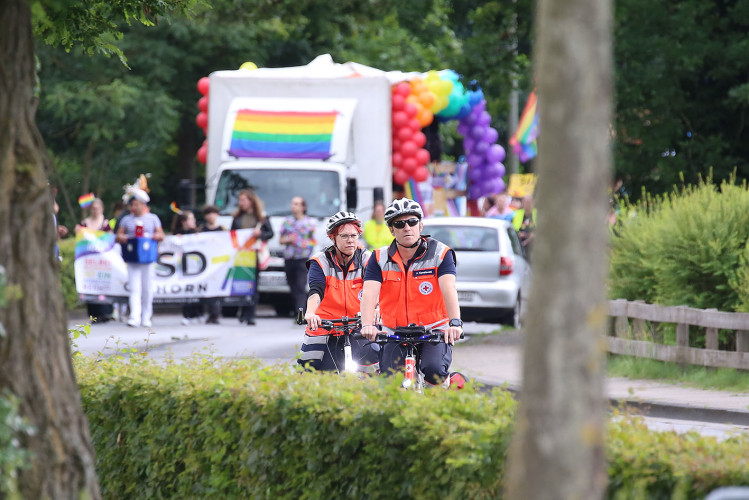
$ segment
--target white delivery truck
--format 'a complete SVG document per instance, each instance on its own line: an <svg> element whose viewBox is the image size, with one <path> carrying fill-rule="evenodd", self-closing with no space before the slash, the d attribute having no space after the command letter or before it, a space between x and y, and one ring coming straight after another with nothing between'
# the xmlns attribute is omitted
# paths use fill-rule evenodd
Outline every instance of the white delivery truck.
<svg viewBox="0 0 749 500"><path fill-rule="evenodd" d="M355 210L364 221L370 216L375 189L381 189L385 200L391 200L392 178L391 155L391 83L397 76L354 63L336 64L328 55L319 57L306 66L249 70L218 71L211 74L209 87L206 174L206 201L219 207L222 225L230 226L240 189L252 188L263 201L276 235L269 243L271 258L268 269L260 273L259 291L263 300L269 300L280 314L289 313L292 307L283 265L282 248L278 241L279 230L284 218L290 215L290 202L293 196L302 196L307 203L308 215L319 220L316 251L329 243L324 231L326 219L339 210Z"/></svg>

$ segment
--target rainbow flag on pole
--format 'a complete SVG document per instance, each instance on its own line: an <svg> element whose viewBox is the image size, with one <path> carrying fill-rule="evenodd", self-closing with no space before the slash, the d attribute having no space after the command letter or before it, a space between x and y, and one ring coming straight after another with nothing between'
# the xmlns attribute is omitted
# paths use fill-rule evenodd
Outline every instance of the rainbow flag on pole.
<svg viewBox="0 0 749 500"><path fill-rule="evenodd" d="M95 196L91 191L90 193L82 195L78 198L78 202L81 208L86 208L90 206L93 202L95 198Z"/></svg>
<svg viewBox="0 0 749 500"><path fill-rule="evenodd" d="M331 155L331 142L338 111L307 112L293 111L266 111L251 109L239 109L233 125L229 154L238 157L308 159L328 159Z"/></svg>
<svg viewBox="0 0 749 500"><path fill-rule="evenodd" d="M519 121L518 128L508 141L514 152L518 157L521 162L526 162L537 155L537 138L539 133L539 129L537 107L537 96L535 88L529 96L528 100Z"/></svg>

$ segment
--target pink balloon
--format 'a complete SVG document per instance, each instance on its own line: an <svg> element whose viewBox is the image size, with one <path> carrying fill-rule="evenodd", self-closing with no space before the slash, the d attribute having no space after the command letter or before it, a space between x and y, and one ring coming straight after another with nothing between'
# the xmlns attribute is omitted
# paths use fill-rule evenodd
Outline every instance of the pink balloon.
<svg viewBox="0 0 749 500"><path fill-rule="evenodd" d="M392 165L397 168L401 167L403 159L402 153L398 152L394 152L392 155Z"/></svg>
<svg viewBox="0 0 749 500"><path fill-rule="evenodd" d="M412 130L412 129L407 126L406 126L399 128L397 132L397 139L399 139L402 143L411 140L414 134Z"/></svg>
<svg viewBox="0 0 749 500"><path fill-rule="evenodd" d="M199 99L197 104L199 110L207 113L208 109L208 96L204 96Z"/></svg>
<svg viewBox="0 0 749 500"><path fill-rule="evenodd" d="M408 124L409 118L405 111L398 111L392 114L392 119L393 127L396 129L400 128Z"/></svg>
<svg viewBox="0 0 749 500"><path fill-rule="evenodd" d="M418 149L415 155L415 157L419 165L422 166L426 165L430 160L431 159L430 155L428 151L424 149Z"/></svg>
<svg viewBox="0 0 749 500"><path fill-rule="evenodd" d="M401 147L401 151L402 155L406 158L410 158L414 157L418 149L419 149L413 141L405 141Z"/></svg>
<svg viewBox="0 0 749 500"><path fill-rule="evenodd" d="M412 175L419 166L417 160L414 158L410 157L404 159L402 165L402 169L407 173Z"/></svg>
<svg viewBox="0 0 749 500"><path fill-rule="evenodd" d="M200 112L196 117L196 123L199 128L204 129L207 127L208 123L208 115L204 112Z"/></svg>
<svg viewBox="0 0 749 500"><path fill-rule="evenodd" d="M197 86L197 88L198 92L202 95L207 95L209 91L210 81L209 77L203 77L198 81Z"/></svg>
<svg viewBox="0 0 749 500"><path fill-rule="evenodd" d="M399 94L393 94L392 99L391 105L393 110L396 111L404 110L406 102L405 97Z"/></svg>
<svg viewBox="0 0 749 500"><path fill-rule="evenodd" d="M414 133L417 132L421 131L422 126L418 119L413 118L409 121L408 125Z"/></svg>
<svg viewBox="0 0 749 500"><path fill-rule="evenodd" d="M408 82L401 82L395 86L394 92L395 94L399 94L401 96L405 99L406 98L410 95L411 91L411 88Z"/></svg>
<svg viewBox="0 0 749 500"><path fill-rule="evenodd" d="M398 169L394 172L393 176L393 180L394 180L396 184L402 185L408 182L409 175L402 169Z"/></svg>
<svg viewBox="0 0 749 500"><path fill-rule="evenodd" d="M405 106L405 113L407 114L408 118L414 118L418 113L418 109L414 104L407 102Z"/></svg>
<svg viewBox="0 0 749 500"><path fill-rule="evenodd" d="M424 133L420 131L413 134L412 139L417 146L419 147L423 147L426 145L427 139Z"/></svg>
<svg viewBox="0 0 749 500"><path fill-rule="evenodd" d="M423 182L427 180L429 176L429 172L426 168L422 166L417 168L413 175L414 180L418 182Z"/></svg>
<svg viewBox="0 0 749 500"><path fill-rule="evenodd" d="M204 145L199 148L197 152L196 156L199 162L205 164L207 160L207 147Z"/></svg>

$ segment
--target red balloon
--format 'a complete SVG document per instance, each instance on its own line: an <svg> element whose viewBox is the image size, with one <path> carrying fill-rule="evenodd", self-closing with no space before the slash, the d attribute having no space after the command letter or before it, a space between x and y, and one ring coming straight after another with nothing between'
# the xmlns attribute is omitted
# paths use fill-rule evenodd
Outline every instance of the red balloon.
<svg viewBox="0 0 749 500"><path fill-rule="evenodd" d="M401 167L403 159L402 153L398 152L394 152L392 155L392 165L395 167Z"/></svg>
<svg viewBox="0 0 749 500"><path fill-rule="evenodd" d="M409 158L404 158L401 168L409 174L412 175L416 170L419 166L415 158Z"/></svg>
<svg viewBox="0 0 749 500"><path fill-rule="evenodd" d="M409 116L403 111L397 111L392 115L392 119L393 127L397 129L407 125L409 121Z"/></svg>
<svg viewBox="0 0 749 500"><path fill-rule="evenodd" d="M394 111L399 111L404 109L406 102L405 98L402 95L398 94L394 94L392 97L392 103L391 103L393 112Z"/></svg>
<svg viewBox="0 0 749 500"><path fill-rule="evenodd" d="M413 118L417 115L418 111L418 109L416 105L407 102L405 106L405 114L406 112L408 118Z"/></svg>
<svg viewBox="0 0 749 500"><path fill-rule="evenodd" d="M205 164L207 160L207 148L206 146L202 146L197 152L196 156L199 162Z"/></svg>
<svg viewBox="0 0 749 500"><path fill-rule="evenodd" d="M424 147L426 144L427 140L425 135L423 132L419 131L419 132L414 133L412 137L413 142L419 147Z"/></svg>
<svg viewBox="0 0 749 500"><path fill-rule="evenodd" d="M404 157L410 158L414 156L419 148L416 145L413 141L406 141L401 145L400 151Z"/></svg>
<svg viewBox="0 0 749 500"><path fill-rule="evenodd" d="M414 118L413 118L409 120L408 125L413 132L417 132L421 131L422 126L418 120Z"/></svg>
<svg viewBox="0 0 749 500"><path fill-rule="evenodd" d="M208 109L208 97L206 96L202 96L198 101L197 105L199 110L207 113Z"/></svg>
<svg viewBox="0 0 749 500"><path fill-rule="evenodd" d="M423 149L418 149L415 155L415 158L420 166L423 166L430 162L430 154L427 150Z"/></svg>
<svg viewBox="0 0 749 500"><path fill-rule="evenodd" d="M409 175L402 169L399 169L394 172L393 176L393 180L394 180L396 184L402 185L408 182Z"/></svg>
<svg viewBox="0 0 749 500"><path fill-rule="evenodd" d="M200 112L196 117L196 123L199 128L204 129L208 126L208 116L205 112Z"/></svg>
<svg viewBox="0 0 749 500"><path fill-rule="evenodd" d="M210 82L209 77L203 77L198 81L197 85L197 89L200 94L204 95L204 96L208 94L209 90Z"/></svg>
<svg viewBox="0 0 749 500"><path fill-rule="evenodd" d="M401 95L404 99L408 97L411 93L411 88L408 82L401 82L395 86L394 93Z"/></svg>
<svg viewBox="0 0 749 500"><path fill-rule="evenodd" d="M403 127L397 130L397 137L400 141L404 142L408 141L412 138L413 134L413 132L411 128L407 127Z"/></svg>
<svg viewBox="0 0 749 500"><path fill-rule="evenodd" d="M397 138L393 138L392 145L392 150L394 151L398 151L401 149L402 145L402 141L396 137Z"/></svg>
<svg viewBox="0 0 749 500"><path fill-rule="evenodd" d="M429 175L428 171L425 167L421 166L423 167L418 167L412 175L415 181L419 182L423 182L427 180Z"/></svg>

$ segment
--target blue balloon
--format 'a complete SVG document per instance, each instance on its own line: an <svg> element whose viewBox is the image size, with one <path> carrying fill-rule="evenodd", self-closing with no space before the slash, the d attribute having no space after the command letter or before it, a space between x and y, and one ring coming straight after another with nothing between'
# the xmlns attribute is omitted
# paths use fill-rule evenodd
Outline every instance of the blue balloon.
<svg viewBox="0 0 749 500"><path fill-rule="evenodd" d="M462 119L469 116L471 111L471 109L470 104L464 104L461 108L459 112L458 111L457 119Z"/></svg>

